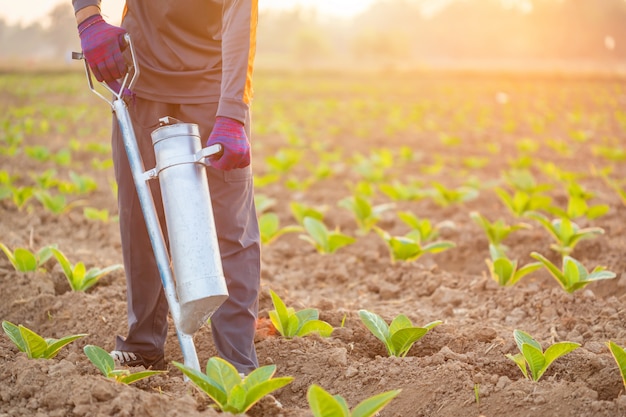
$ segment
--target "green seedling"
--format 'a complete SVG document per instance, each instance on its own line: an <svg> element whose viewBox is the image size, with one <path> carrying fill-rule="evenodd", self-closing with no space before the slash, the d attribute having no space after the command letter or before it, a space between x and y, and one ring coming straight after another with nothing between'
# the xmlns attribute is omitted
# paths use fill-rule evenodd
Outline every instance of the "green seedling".
<svg viewBox="0 0 626 417"><path fill-rule="evenodd" d="M619 368L623 383L626 389L626 350L615 343L609 340L606 344L610 351Z"/></svg>
<svg viewBox="0 0 626 417"><path fill-rule="evenodd" d="M573 342L559 342L554 344L547 348L545 352L542 349L541 345L528 334L520 330L514 330L514 337L520 353L514 355L508 354L505 356L517 364L526 379L537 381L541 378L550 365L558 358L578 348L580 344Z"/></svg>
<svg viewBox="0 0 626 417"><path fill-rule="evenodd" d="M101 171L105 171L110 170L114 165L113 160L112 158L108 158L100 159L95 157L93 158L92 158L90 163L92 168L95 170Z"/></svg>
<svg viewBox="0 0 626 417"><path fill-rule="evenodd" d="M299 225L303 225L306 217L314 218L322 222L324 218L323 209L316 208L305 204L294 201L290 202L290 209L293 216Z"/></svg>
<svg viewBox="0 0 626 417"><path fill-rule="evenodd" d="M423 188L421 184L415 183L404 184L397 181L394 181L390 183L383 183L379 185L379 190L391 199L395 201L417 201L425 198L429 195L428 191Z"/></svg>
<svg viewBox="0 0 626 417"><path fill-rule="evenodd" d="M607 204L589 205L588 201L594 197L594 194L586 190L579 184L575 182L571 182L568 186L568 204L566 210L564 210L558 207L551 207L549 211L559 217L573 219L583 217L590 219L596 219L603 216L609 212L610 208Z"/></svg>
<svg viewBox="0 0 626 417"><path fill-rule="evenodd" d="M389 356L405 357L415 342L422 338L428 331L443 323L440 320L429 323L422 327L414 327L409 318L404 315L399 315L393 319L389 326L382 317L374 313L361 309L359 312L359 316L364 325L371 331L374 336L383 342L387 350Z"/></svg>
<svg viewBox="0 0 626 417"><path fill-rule="evenodd" d="M355 172L369 182L380 182L386 177L388 169L392 167L394 162L394 157L392 152L388 149L376 149L370 153L369 157L359 154L355 155L352 167Z"/></svg>
<svg viewBox="0 0 626 417"><path fill-rule="evenodd" d="M279 296L274 291L270 290L270 293L275 310L268 311L272 323L277 330L285 338L302 337L312 333L317 333L323 337L329 337L334 329L330 324L319 319L319 314L317 309L304 309L297 312L292 307L287 307Z"/></svg>
<svg viewBox="0 0 626 417"><path fill-rule="evenodd" d="M556 279L565 291L571 293L584 287L593 282L606 279L611 279L616 277L615 273L607 270L602 266L597 266L590 272L577 260L569 256L563 256L562 268L560 269L550 261L542 255L536 252L532 252L530 256L541 262L555 279Z"/></svg>
<svg viewBox="0 0 626 417"><path fill-rule="evenodd" d="M394 207L393 203L382 204L373 206L368 199L360 195L357 194L353 196L345 198L339 201L338 205L348 210L352 213L357 224L359 233L365 235L371 231L372 227L378 223L382 214L386 211Z"/></svg>
<svg viewBox="0 0 626 417"><path fill-rule="evenodd" d="M116 270L124 268L119 264L113 265L102 269L94 267L88 270L87 271L84 262L79 262L74 265L72 265L64 254L57 249L53 248L52 251L53 255L57 260L61 266L70 286L73 291L85 291L93 286L105 275Z"/></svg>
<svg viewBox="0 0 626 417"><path fill-rule="evenodd" d="M47 147L40 145L34 146L28 146L24 147L24 153L29 157L38 161L43 162L47 161L51 159L52 155L50 151Z"/></svg>
<svg viewBox="0 0 626 417"><path fill-rule="evenodd" d="M87 194L97 190L97 182L93 178L89 176L76 174L75 172L70 172L69 174L71 182L66 184L65 187L60 187L59 189L62 193L83 194Z"/></svg>
<svg viewBox="0 0 626 417"><path fill-rule="evenodd" d="M526 216L540 223L556 241L556 243L551 244L550 248L563 255L569 255L574 249L578 242L584 239L592 238L604 233L602 228L596 227L580 228L578 225L567 218L558 218L550 220L542 214L537 212L527 212Z"/></svg>
<svg viewBox="0 0 626 417"><path fill-rule="evenodd" d="M33 197L34 193L34 188L29 186L17 187L11 186L10 188L12 195L12 200L20 212L25 206L27 202Z"/></svg>
<svg viewBox="0 0 626 417"><path fill-rule="evenodd" d="M503 242L512 232L523 229L529 229L532 227L525 223L519 223L512 225L508 225L501 219L491 222L485 217L478 212L474 211L470 213L470 218L483 229L490 244L494 246L504 248Z"/></svg>
<svg viewBox="0 0 626 417"><path fill-rule="evenodd" d="M354 237L347 235L341 233L338 228L333 231L330 231L323 222L311 217L305 217L303 221L303 225L307 234L301 234L300 238L310 243L314 246L318 253L323 254L333 253L345 246L352 244L357 240Z"/></svg>
<svg viewBox="0 0 626 417"><path fill-rule="evenodd" d="M277 239L287 233L301 232L304 229L300 226L294 225L286 226L280 229L280 221L278 215L274 213L263 213L259 219L259 225L261 241L263 245L269 245Z"/></svg>
<svg viewBox="0 0 626 417"><path fill-rule="evenodd" d="M289 172L301 161L303 154L302 150L292 149L280 149L273 155L266 157L265 161L271 172L283 175Z"/></svg>
<svg viewBox="0 0 626 417"><path fill-rule="evenodd" d="M377 227L373 228L377 233L386 243L389 250L392 263L399 260L407 262L414 261L426 253L438 253L457 246L453 242L447 241L442 241L432 242L422 246L420 232L414 229L404 236L392 236L387 232Z"/></svg>
<svg viewBox="0 0 626 417"><path fill-rule="evenodd" d="M34 272L40 270L45 263L52 257L52 249L57 247L55 245L49 245L42 248L38 251L34 253L27 249L23 248L16 248L13 252L4 244L0 243L0 249L4 252L16 271L21 272Z"/></svg>
<svg viewBox="0 0 626 417"><path fill-rule="evenodd" d="M400 393L401 389L384 392L365 399L350 411L346 401L341 395L332 395L316 384L312 384L309 388L307 394L307 399L312 413L314 417L370 417L375 415Z"/></svg>
<svg viewBox="0 0 626 417"><path fill-rule="evenodd" d="M128 369L115 369L115 361L107 351L98 346L92 345L86 345L83 350L88 359L103 373L105 377L113 380L116 382L124 384L130 384L157 374L162 374L168 371L150 370L146 370L133 373Z"/></svg>
<svg viewBox="0 0 626 417"><path fill-rule="evenodd" d="M489 248L490 250L491 259L486 259L491 277L501 286L512 286L522 278L527 275L541 268L542 266L541 262L529 263L518 269L518 261L508 259L500 247L491 244Z"/></svg>
<svg viewBox="0 0 626 417"><path fill-rule="evenodd" d="M276 203L276 199L269 197L265 194L256 193L254 197L255 205L257 213L261 214L273 207Z"/></svg>
<svg viewBox="0 0 626 417"><path fill-rule="evenodd" d="M70 211L74 208L84 204L84 201L78 200L68 203L66 198L64 194L53 195L46 190L40 190L35 193L35 197L46 209L52 213L57 214L61 214L66 213Z"/></svg>
<svg viewBox="0 0 626 417"><path fill-rule="evenodd" d="M210 397L221 411L236 414L244 414L254 405L265 396L287 385L292 382L293 377L284 377L272 378L276 370L276 365L268 365L257 368L243 379L231 363L217 357L213 357L208 360L205 374L173 360L172 364L181 370L190 380Z"/></svg>
<svg viewBox="0 0 626 417"><path fill-rule="evenodd" d="M110 216L108 209L99 209L92 207L85 207L83 210L83 215L86 219L94 221L99 221L104 223L108 223L111 221L117 221L119 216Z"/></svg>
<svg viewBox="0 0 626 417"><path fill-rule="evenodd" d="M497 187L494 190L500 199L514 216L519 217L530 211L548 209L552 201L551 197L535 193L530 193L523 191L514 191L511 195L504 189Z"/></svg>
<svg viewBox="0 0 626 417"><path fill-rule="evenodd" d="M478 190L470 187L463 186L455 188L448 188L442 184L437 182L433 182L432 199L439 205L443 207L447 207L451 205L468 201L475 199L479 195Z"/></svg>
<svg viewBox="0 0 626 417"><path fill-rule="evenodd" d="M40 189L50 189L58 186L60 182L56 176L57 172L53 169L49 169L37 175L31 173L31 177L35 182Z"/></svg>
<svg viewBox="0 0 626 417"><path fill-rule="evenodd" d="M2 321L3 330L20 351L25 352L29 358L34 359L42 358L45 359L52 359L59 353L60 349L77 339L88 335L86 334L79 334L64 337L60 339L46 338L45 339L33 331L21 325L18 326L8 321Z"/></svg>
<svg viewBox="0 0 626 417"><path fill-rule="evenodd" d="M531 172L526 169L512 169L504 173L504 179L513 190L523 192L527 194L539 194L550 190L554 187L549 184L542 184L537 182Z"/></svg>
<svg viewBox="0 0 626 417"><path fill-rule="evenodd" d="M450 221L444 221L437 224L433 225L431 221L427 219L421 219L411 212L407 211L402 211L397 213L399 218L414 231L418 233L414 234L419 236L419 241L423 243L433 241L439 237L440 229L445 228L443 227L453 228L454 224Z"/></svg>

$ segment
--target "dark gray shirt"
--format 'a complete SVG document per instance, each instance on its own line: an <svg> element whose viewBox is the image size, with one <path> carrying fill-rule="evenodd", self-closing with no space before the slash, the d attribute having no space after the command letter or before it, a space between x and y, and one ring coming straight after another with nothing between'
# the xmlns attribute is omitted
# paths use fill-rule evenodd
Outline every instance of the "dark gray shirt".
<svg viewBox="0 0 626 417"><path fill-rule="evenodd" d="M134 91L139 97L167 103L200 103L219 102L217 115L228 117L245 122L252 96L252 73L256 46L257 0L127 0L122 25L130 35L136 52L140 73ZM75 11L90 5L100 6L101 0L72 0Z"/></svg>

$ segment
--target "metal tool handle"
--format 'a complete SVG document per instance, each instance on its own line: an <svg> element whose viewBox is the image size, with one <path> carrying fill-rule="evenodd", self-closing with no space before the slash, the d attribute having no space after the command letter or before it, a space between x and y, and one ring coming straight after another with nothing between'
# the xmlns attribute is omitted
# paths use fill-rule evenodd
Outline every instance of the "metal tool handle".
<svg viewBox="0 0 626 417"><path fill-rule="evenodd" d="M113 108L113 103L115 100L122 99L124 91L127 89L132 89L140 73L132 41L130 36L127 32L123 38L129 48L132 61L128 66L128 70L121 81L119 91L116 91L109 86L106 82L99 83L104 86L107 90L113 94L114 98L113 101L107 98L95 89L92 76L91 70L83 52L72 52L72 59L84 61L84 65L87 77L88 85L91 91L107 103Z"/></svg>

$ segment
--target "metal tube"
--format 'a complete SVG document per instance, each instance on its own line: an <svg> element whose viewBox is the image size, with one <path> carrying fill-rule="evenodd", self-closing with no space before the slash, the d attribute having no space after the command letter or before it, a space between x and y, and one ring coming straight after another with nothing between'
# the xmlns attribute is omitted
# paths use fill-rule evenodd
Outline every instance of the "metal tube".
<svg viewBox="0 0 626 417"><path fill-rule="evenodd" d="M152 245L165 294L176 329L184 360L186 365L200 371L200 367L192 336L181 331L180 314L180 306L176 297L176 291L167 249L156 211L153 198L148 185L146 181L154 174L150 171L146 175L129 114L126 102L119 98L113 101L112 105L117 118L122 135L127 156L150 239Z"/></svg>

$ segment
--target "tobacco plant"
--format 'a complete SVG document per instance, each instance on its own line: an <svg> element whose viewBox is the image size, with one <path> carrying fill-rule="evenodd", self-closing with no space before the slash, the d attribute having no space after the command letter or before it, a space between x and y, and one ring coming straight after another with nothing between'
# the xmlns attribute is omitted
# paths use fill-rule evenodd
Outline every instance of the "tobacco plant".
<svg viewBox="0 0 626 417"><path fill-rule="evenodd" d="M626 350L615 343L609 340L606 344L610 351L619 368L623 383L626 389Z"/></svg>
<svg viewBox="0 0 626 417"><path fill-rule="evenodd" d="M270 293L275 310L269 311L270 320L279 333L284 337L289 338L306 336L311 333L317 333L323 337L329 337L334 329L330 324L319 319L319 314L317 309L304 309L297 312L292 307L287 307L279 296L274 291L270 290Z"/></svg>
<svg viewBox="0 0 626 417"><path fill-rule="evenodd" d="M121 264L112 265L103 269L92 267L91 269L87 270L83 262L79 262L74 265L72 265L65 255L57 249L51 248L53 255L57 260L61 266L70 286L73 291L85 291L93 286L105 275L116 270L123 268Z"/></svg>
<svg viewBox="0 0 626 417"><path fill-rule="evenodd" d="M294 218L298 224L303 225L305 217L310 217L318 220L323 222L324 216L324 208L316 208L293 200L290 204L290 209L292 214Z"/></svg>
<svg viewBox="0 0 626 417"><path fill-rule="evenodd" d="M459 203L475 199L478 195L478 190L465 186L454 188L448 188L442 184L437 182L433 182L433 190L431 191L433 200L439 205L443 207L447 207L453 204Z"/></svg>
<svg viewBox="0 0 626 417"><path fill-rule="evenodd" d="M576 245L580 240L592 238L604 233L604 229L597 227L580 228L578 225L567 218L558 218L550 220L542 214L537 212L527 212L526 216L539 222L550 234L557 242L549 247L562 255L569 255L574 249Z"/></svg>
<svg viewBox="0 0 626 417"><path fill-rule="evenodd" d="M16 325L8 321L3 321L2 326L3 330L20 351L25 352L29 358L34 359L40 358L47 359L52 359L59 353L60 349L77 339L88 335L86 334L79 334L64 337L60 339L44 338L33 331L21 325Z"/></svg>
<svg viewBox="0 0 626 417"><path fill-rule="evenodd" d="M374 336L383 342L387 350L389 356L405 357L415 342L422 338L428 331L442 323L440 320L429 323L422 327L414 327L409 318L402 314L395 317L389 326L378 314L363 309L359 311L359 316L364 325L371 331Z"/></svg>
<svg viewBox="0 0 626 417"><path fill-rule="evenodd" d="M124 384L130 384L157 374L162 374L168 371L152 370L147 370L131 373L130 369L115 369L115 361L108 352L98 346L92 345L86 345L83 350L88 359L103 373L105 377L113 380L116 382Z"/></svg>
<svg viewBox="0 0 626 417"><path fill-rule="evenodd" d="M424 243L433 241L439 237L440 229L447 227L452 228L454 227L454 223L450 221L444 221L433 225L429 219L421 219L413 213L409 211L402 211L397 213L399 218L408 226L419 235L420 242Z"/></svg>
<svg viewBox="0 0 626 417"><path fill-rule="evenodd" d="M55 214L61 214L66 213L70 211L74 208L84 204L84 201L78 200L68 203L66 198L64 194L53 195L46 190L39 190L34 194L36 199L49 211Z"/></svg>
<svg viewBox="0 0 626 417"><path fill-rule="evenodd" d="M303 231L302 227L295 225L286 226L282 228L280 226L280 221L278 215L274 213L264 213L259 218L259 225L261 241L262 245L268 245L270 244L283 235L289 233L299 232Z"/></svg>
<svg viewBox="0 0 626 417"><path fill-rule="evenodd" d="M541 268L542 264L539 262L530 263L518 268L518 260L512 260L507 257L502 249L492 244L489 247L491 259L486 259L490 274L493 280L502 286L512 286L525 276Z"/></svg>
<svg viewBox="0 0 626 417"><path fill-rule="evenodd" d="M41 269L44 264L52 257L52 249L57 247L55 245L49 245L42 248L38 251L34 253L25 248L16 248L13 252L4 244L0 243L0 249L4 252L16 271L21 272L34 272Z"/></svg>
<svg viewBox="0 0 626 417"><path fill-rule="evenodd" d="M505 356L515 362L522 372L525 378L535 381L538 381L553 362L560 357L578 348L581 344L573 342L558 342L548 347L544 352L540 344L527 333L520 330L514 330L514 338L520 353L514 355L508 354Z"/></svg>
<svg viewBox="0 0 626 417"><path fill-rule="evenodd" d="M329 230L323 222L311 217L305 217L303 220L303 225L307 234L302 234L298 237L310 243L314 246L318 253L323 254L333 253L345 246L352 244L357 240L354 237L347 235L341 233L337 227L335 230Z"/></svg>
<svg viewBox="0 0 626 417"><path fill-rule="evenodd" d="M508 225L501 219L491 222L485 217L478 212L474 211L469 214L472 220L483 229L490 244L497 247L504 247L503 242L512 232L523 229L529 229L530 225L523 223L517 223L513 225Z"/></svg>
<svg viewBox="0 0 626 417"><path fill-rule="evenodd" d="M569 256L564 256L562 262L562 268L560 269L550 261L542 255L536 252L532 252L530 256L541 262L549 272L559 283L566 292L571 293L582 288L595 281L616 278L615 272L608 271L602 266L597 266L590 272L577 260Z"/></svg>
<svg viewBox="0 0 626 417"><path fill-rule="evenodd" d="M550 207L552 199L548 196L536 193L530 193L518 190L511 193L509 193L502 188L496 187L494 191L512 214L516 217L520 217L528 212L536 210L544 210Z"/></svg>
<svg viewBox="0 0 626 417"><path fill-rule="evenodd" d="M312 384L307 391L307 399L312 413L314 417L368 417L376 415L382 409L402 391L400 389L385 392L375 395L364 400L351 410L348 407L346 400L341 395L332 395L316 384Z"/></svg>
<svg viewBox="0 0 626 417"><path fill-rule="evenodd" d="M205 374L173 360L172 364L181 370L190 380L210 397L221 411L236 414L244 414L255 404L265 396L287 385L292 382L293 377L283 377L273 378L276 370L276 365L268 365L257 368L245 377L241 376L233 365L218 357L213 357L208 360Z"/></svg>
<svg viewBox="0 0 626 417"><path fill-rule="evenodd" d="M457 246L453 242L447 241L437 241L422 245L422 238L419 230L412 230L404 236L393 236L379 227L373 227L377 233L385 242L389 250L392 263L399 260L407 262L414 261L425 254L430 253L438 253Z"/></svg>
<svg viewBox="0 0 626 417"><path fill-rule="evenodd" d="M338 204L341 207L345 208L351 212L357 224L359 233L365 235L370 232L373 226L377 224L382 214L386 211L394 207L393 203L382 204L378 205L372 205L368 199L360 195L356 194L354 195L340 200Z"/></svg>

